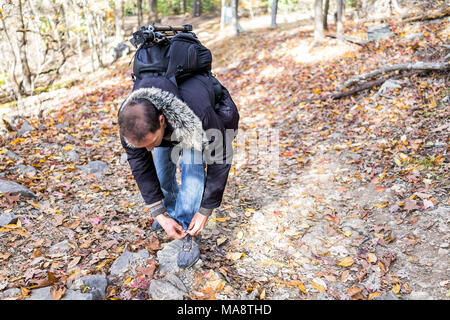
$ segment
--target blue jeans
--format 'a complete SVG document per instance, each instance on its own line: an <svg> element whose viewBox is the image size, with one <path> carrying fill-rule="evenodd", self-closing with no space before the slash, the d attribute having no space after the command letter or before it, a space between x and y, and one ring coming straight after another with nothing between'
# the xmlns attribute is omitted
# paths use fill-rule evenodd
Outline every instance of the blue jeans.
<svg viewBox="0 0 450 320"><path fill-rule="evenodd" d="M175 149L172 147L156 147L153 151L154 162L161 189L164 196L163 203L166 208L166 213L177 221L187 230L193 217L199 210L201 203L206 179L205 168L205 163L201 151L186 149ZM171 156L172 152L176 155L174 160L179 160L181 171L181 186L177 186L176 173L177 164L172 161ZM177 152L181 150L181 153Z"/></svg>

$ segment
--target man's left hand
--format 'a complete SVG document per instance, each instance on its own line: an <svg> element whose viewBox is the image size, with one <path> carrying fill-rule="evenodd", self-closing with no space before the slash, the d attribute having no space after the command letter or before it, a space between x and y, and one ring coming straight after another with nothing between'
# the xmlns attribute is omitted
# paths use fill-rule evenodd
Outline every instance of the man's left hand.
<svg viewBox="0 0 450 320"><path fill-rule="evenodd" d="M204 228L209 217L201 214L202 213L197 212L192 219L187 232L188 233L193 236L196 235Z"/></svg>

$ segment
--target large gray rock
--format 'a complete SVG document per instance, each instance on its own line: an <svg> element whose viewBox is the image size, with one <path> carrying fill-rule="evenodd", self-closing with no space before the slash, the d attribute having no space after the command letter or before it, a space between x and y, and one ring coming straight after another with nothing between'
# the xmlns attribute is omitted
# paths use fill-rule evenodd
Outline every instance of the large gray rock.
<svg viewBox="0 0 450 320"><path fill-rule="evenodd" d="M370 41L384 40L394 35L389 26L389 25L384 25L373 26L367 29L367 39Z"/></svg>
<svg viewBox="0 0 450 320"><path fill-rule="evenodd" d="M50 292L51 288L49 285L48 287L38 288L40 289L35 289L31 291L30 297L24 299L27 300L54 300ZM94 300L94 298L93 294L89 293L81 293L83 292L67 289L64 295L61 299L62 300Z"/></svg>
<svg viewBox="0 0 450 320"><path fill-rule="evenodd" d="M167 274L163 279L157 280L153 280L150 284L149 290L149 294L153 300L181 300L188 295L188 291L186 287L183 283L178 277L173 274Z"/></svg>
<svg viewBox="0 0 450 320"><path fill-rule="evenodd" d="M126 272L131 271L131 273L136 265L140 264L145 265L146 260L150 257L149 251L147 249L143 249L136 253L134 253L127 251L123 253L120 257L115 260L110 269L110 274L113 276L123 276Z"/></svg>
<svg viewBox="0 0 450 320"><path fill-rule="evenodd" d="M159 264L159 269L161 274L165 273L174 272L178 272L180 269L177 264L177 256L182 244L182 240L174 240L165 245L165 247L157 252L157 260Z"/></svg>
<svg viewBox="0 0 450 320"><path fill-rule="evenodd" d="M9 224L14 223L17 219L18 217L13 214L12 212L7 212L0 214L0 227L3 227Z"/></svg>
<svg viewBox="0 0 450 320"><path fill-rule="evenodd" d="M12 195L19 194L24 197L28 197L33 198L37 196L27 188L15 182L6 180L0 179L0 193L11 193Z"/></svg>

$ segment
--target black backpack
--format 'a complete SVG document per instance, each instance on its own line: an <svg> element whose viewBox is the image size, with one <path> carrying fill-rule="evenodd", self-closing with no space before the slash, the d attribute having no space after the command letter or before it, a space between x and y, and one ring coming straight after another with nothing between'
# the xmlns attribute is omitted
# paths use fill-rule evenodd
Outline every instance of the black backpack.
<svg viewBox="0 0 450 320"><path fill-rule="evenodd" d="M137 48L134 58L132 78L134 82L133 92L141 80L147 77L152 77L163 76L170 80L176 85L185 79L197 74L202 74L208 76L214 89L215 97L215 110L224 124L225 128L233 129L237 128L239 118L237 108L232 99L228 91L211 73L212 63L212 55L210 50L201 44L195 34L191 32L192 28L190 25L185 25L181 31L177 31L174 27L157 27L155 26L143 27L138 31L134 33L131 42ZM163 31L169 31L174 34L169 37Z"/></svg>
<svg viewBox="0 0 450 320"><path fill-rule="evenodd" d="M212 59L212 55L209 49L202 45L193 33L178 33L171 38L156 42L145 43L138 48L134 58L133 71L132 75L136 82L147 76L164 76L173 81L180 81L187 77L197 74L205 73L206 74L211 72Z"/></svg>

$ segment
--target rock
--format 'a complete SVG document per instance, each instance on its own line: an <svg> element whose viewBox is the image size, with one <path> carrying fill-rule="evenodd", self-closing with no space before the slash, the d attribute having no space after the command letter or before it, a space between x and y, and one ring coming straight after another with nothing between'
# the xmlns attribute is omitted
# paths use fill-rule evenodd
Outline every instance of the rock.
<svg viewBox="0 0 450 320"><path fill-rule="evenodd" d="M45 287L37 289L31 291L31 294L29 298L25 298L24 300L54 300L50 292L51 288L50 286L46 287ZM66 289L64 296L60 299L63 300L94 300L94 296L90 293L82 293L79 291L73 291L75 290Z"/></svg>
<svg viewBox="0 0 450 320"><path fill-rule="evenodd" d="M411 33L404 36L405 41L406 40L410 41L414 39L423 37L423 33Z"/></svg>
<svg viewBox="0 0 450 320"><path fill-rule="evenodd" d="M176 272L180 270L177 264L177 256L182 244L182 240L174 240L169 243L161 250L157 252L157 258L159 265L159 269L161 274L163 273Z"/></svg>
<svg viewBox="0 0 450 320"><path fill-rule="evenodd" d="M22 124L20 129L17 134L20 136L24 135L24 134L33 130L34 130L34 128L29 122L25 120Z"/></svg>
<svg viewBox="0 0 450 320"><path fill-rule="evenodd" d="M9 224L10 224L14 223L17 219L18 217L13 214L12 212L5 212L0 215L0 227L3 227Z"/></svg>
<svg viewBox="0 0 450 320"><path fill-rule="evenodd" d="M68 240L64 240L64 241L58 243L52 246L48 249L48 253L51 254L59 252L63 252L67 251L71 249L71 247Z"/></svg>
<svg viewBox="0 0 450 320"><path fill-rule="evenodd" d="M113 276L122 276L128 271L132 271L134 265L141 263L144 265L149 257L150 255L148 249L143 249L137 253L133 253L128 251L124 252L120 257L115 260L110 269L110 274Z"/></svg>
<svg viewBox="0 0 450 320"><path fill-rule="evenodd" d="M74 282L70 287L71 290L79 290L84 293L91 293L94 300L104 299L106 295L106 289L109 283L108 278L104 275L89 275L91 276L86 276L79 279Z"/></svg>
<svg viewBox="0 0 450 320"><path fill-rule="evenodd" d="M67 122L63 122L65 123L61 123L54 126L54 129L60 130L65 128L69 126L69 123Z"/></svg>
<svg viewBox="0 0 450 320"><path fill-rule="evenodd" d="M127 159L127 155L126 153L122 153L120 159L120 164L122 165L126 163L128 158Z"/></svg>
<svg viewBox="0 0 450 320"><path fill-rule="evenodd" d="M78 168L82 169L84 171L89 174L95 174L99 179L108 168L108 166L105 162L96 160L98 161L93 161L89 162L85 165L78 166Z"/></svg>
<svg viewBox="0 0 450 320"><path fill-rule="evenodd" d="M21 290L18 288L10 288L12 289L4 290L6 291L0 293L0 299L14 298L20 296L21 294Z"/></svg>
<svg viewBox="0 0 450 320"><path fill-rule="evenodd" d="M440 248L438 250L437 256L438 254L438 257L444 257L448 256L448 249Z"/></svg>
<svg viewBox="0 0 450 320"><path fill-rule="evenodd" d="M17 170L21 173L26 175L35 176L37 171L33 166L28 166L20 164L18 165L16 165L15 168Z"/></svg>
<svg viewBox="0 0 450 320"><path fill-rule="evenodd" d="M394 292L390 291L389 292L383 295L379 296L373 298L373 300L400 300Z"/></svg>
<svg viewBox="0 0 450 320"><path fill-rule="evenodd" d="M0 179L0 193L11 193L12 195L19 194L24 197L34 198L37 196L27 188L15 182Z"/></svg>
<svg viewBox="0 0 450 320"><path fill-rule="evenodd" d="M150 284L149 291L148 291L153 300L182 300L188 293L186 288L182 281L178 277L173 274L167 274L163 279L159 280L153 280Z"/></svg>
<svg viewBox="0 0 450 320"><path fill-rule="evenodd" d="M421 291L412 291L408 298L411 300L432 300L433 298L427 292Z"/></svg>
<svg viewBox="0 0 450 320"><path fill-rule="evenodd" d="M9 159L15 160L19 160L22 158L19 155L9 150L5 153L5 157Z"/></svg>
<svg viewBox="0 0 450 320"><path fill-rule="evenodd" d="M77 152L73 150L69 150L71 151L66 152L66 155L71 162L78 162L79 158L79 156Z"/></svg>
<svg viewBox="0 0 450 320"><path fill-rule="evenodd" d="M383 40L388 38L394 35L389 26L390 25L385 24L384 25L374 26L370 27L367 31L367 39L370 41L374 41Z"/></svg>

